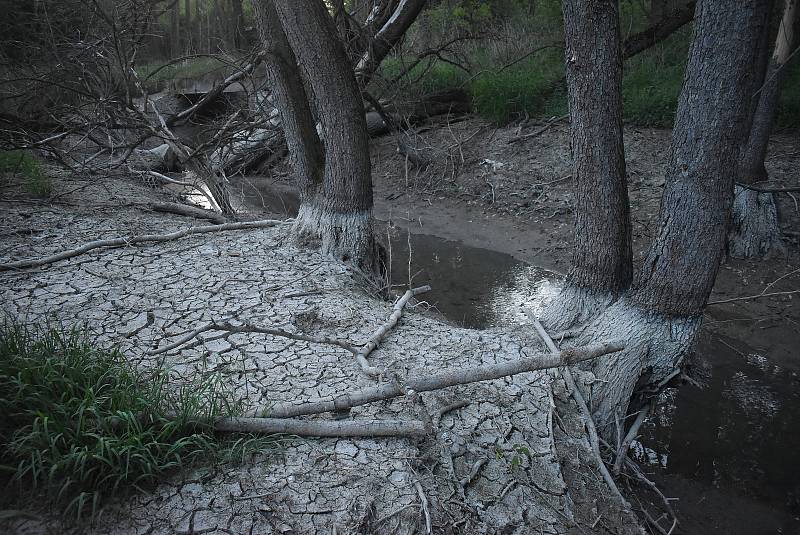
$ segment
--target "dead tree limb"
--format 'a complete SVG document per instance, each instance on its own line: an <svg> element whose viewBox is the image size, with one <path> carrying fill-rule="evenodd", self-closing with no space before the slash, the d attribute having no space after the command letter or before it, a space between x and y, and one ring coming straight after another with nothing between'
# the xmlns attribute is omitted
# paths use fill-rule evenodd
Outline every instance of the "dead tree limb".
<svg viewBox="0 0 800 535"><path fill-rule="evenodd" d="M358 350L353 345L348 342L328 337L316 336L290 332L280 328L272 327L262 327L248 324L240 325L233 325L229 323L225 323L209 322L180 337L179 339L167 345L147 352L148 355L158 355L175 349L192 340L202 333L209 331L219 331L231 333L256 333L314 343L338 346L355 354Z"/></svg>
<svg viewBox="0 0 800 535"><path fill-rule="evenodd" d="M331 400L310 401L302 404L282 403L256 411L255 415L283 418L345 410L361 405L395 398L411 393L437 390L453 386L497 379L526 372L569 365L623 349L625 345L619 342L611 341L583 347L566 349L557 354L537 354L506 362L466 368L456 368L418 378L408 378L403 382L392 382L341 395Z"/></svg>
<svg viewBox="0 0 800 535"><path fill-rule="evenodd" d="M260 220L256 221L229 223L215 225L192 227L165 234L151 234L92 241L77 248L71 249L45 257L11 262L0 264L0 271L16 270L43 266L84 254L94 249L136 245L141 243L164 242L182 238L191 235L234 230L242 230L271 227L287 223L279 220Z"/></svg>
<svg viewBox="0 0 800 535"><path fill-rule="evenodd" d="M222 432L234 432L276 434L285 434L303 436L326 437L384 437L388 436L411 437L422 437L428 435L429 431L421 421L385 420L366 420L362 421L348 420L326 420L320 421L293 419L271 418L227 417L214 421L214 430Z"/></svg>
<svg viewBox="0 0 800 535"><path fill-rule="evenodd" d="M233 74L229 76L204 95L198 102L186 109L166 119L166 125L169 127L173 126L186 119L214 103L223 93L227 87L253 73L257 66L261 63L266 53L262 51L257 53L252 62L249 63Z"/></svg>
<svg viewBox="0 0 800 535"><path fill-rule="evenodd" d="M612 492L622 503L626 508L630 510L631 506L621 493L608 470L600 453L599 446L599 439L594 422L591 414L581 392L577 387L570 371L566 366L561 371L565 381L573 396L584 418L584 422L589 436L591 447L598 464L598 469ZM539 320L529 314L529 318L533 321L534 327L553 355L557 355L560 351L539 321Z"/></svg>
<svg viewBox="0 0 800 535"><path fill-rule="evenodd" d="M384 370L370 365L366 358L376 349L381 341L392 328L394 328L402 315L403 309L412 297L431 290L430 286L426 285L424 286L407 290L401 298L394 304L392 313L386 323L380 326L370 337L366 344L355 353L355 357L361 368L364 373L370 376L377 376Z"/></svg>
<svg viewBox="0 0 800 535"><path fill-rule="evenodd" d="M178 203L156 202L150 204L150 208L155 211L165 213L170 213L183 216L209 220L217 224L223 224L227 222L226 218L220 214L212 211L193 206Z"/></svg>

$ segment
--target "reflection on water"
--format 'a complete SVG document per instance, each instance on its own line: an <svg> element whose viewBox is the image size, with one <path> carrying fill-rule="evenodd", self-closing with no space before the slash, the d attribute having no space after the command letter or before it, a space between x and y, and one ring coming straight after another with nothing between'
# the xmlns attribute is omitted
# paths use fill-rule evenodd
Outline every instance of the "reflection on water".
<svg viewBox="0 0 800 535"><path fill-rule="evenodd" d="M393 237L390 250L391 260L391 276L393 284L404 287L415 286L430 284L433 290L422 297L434 306L445 316L458 325L473 328L519 324L526 321L525 310L538 314L544 302L558 292L559 282L551 272L521 262L509 255L471 247L455 242L431 236L400 233ZM409 245L411 253L409 262Z"/></svg>

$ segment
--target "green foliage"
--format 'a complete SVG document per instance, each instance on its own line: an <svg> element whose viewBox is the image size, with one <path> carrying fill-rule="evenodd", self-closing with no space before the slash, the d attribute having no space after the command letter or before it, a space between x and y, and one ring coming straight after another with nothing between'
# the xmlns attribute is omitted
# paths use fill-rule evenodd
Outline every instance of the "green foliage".
<svg viewBox="0 0 800 535"><path fill-rule="evenodd" d="M26 327L7 321L0 329L0 427L0 470L11 473L13 480L23 487L32 486L46 491L65 514L76 517L95 512L102 496L123 490L151 485L168 472L201 461L236 458L264 446L264 440L245 436L237 440L219 441L212 432L208 419L234 410L225 403L217 381L207 380L172 392L167 387L167 374L160 370L148 375L135 371L117 350L101 350L87 339L83 331L76 329Z"/></svg>
<svg viewBox="0 0 800 535"><path fill-rule="evenodd" d="M49 178L43 170L37 158L23 151L17 150L11 151L0 151L0 173L6 173L18 176L22 178L25 189L33 195L40 197L45 197L49 196L52 190L52 183Z"/></svg>
<svg viewBox="0 0 800 535"><path fill-rule="evenodd" d="M472 80L470 88L474 109L480 115L496 123L503 124L522 116L537 116L544 115L553 108L555 101L551 99L554 88L563 73L560 51L549 53L543 53L529 60L500 71L489 71L481 74Z"/></svg>

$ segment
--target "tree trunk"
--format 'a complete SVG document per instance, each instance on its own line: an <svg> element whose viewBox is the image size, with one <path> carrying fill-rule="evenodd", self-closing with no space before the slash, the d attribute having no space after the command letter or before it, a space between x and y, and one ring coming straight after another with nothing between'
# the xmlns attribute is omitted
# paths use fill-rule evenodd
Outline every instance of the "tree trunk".
<svg viewBox="0 0 800 535"><path fill-rule="evenodd" d="M776 38L774 50L760 88L749 134L739 162L738 181L749 185L768 179L765 163L770 136L777 112L781 87L786 71L785 66L794 45L794 28L797 16L797 0L785 0L785 7ZM741 258L763 256L784 251L773 193L763 193L736 186L728 248L730 256Z"/></svg>
<svg viewBox="0 0 800 535"><path fill-rule="evenodd" d="M324 166L324 151L309 104L309 100L302 80L296 58L281 26L272 0L252 0L255 21L266 56L267 85L271 90L270 102L278 109L281 124L289 151L290 161L300 193L301 204L310 204L321 194Z"/></svg>
<svg viewBox="0 0 800 535"><path fill-rule="evenodd" d="M314 96L314 102L318 111L325 148L322 194L306 190L293 230L295 237L303 243L321 241L322 251L353 263L360 268L373 273L381 271L379 254L372 227L372 188L369 143L360 92L344 49L325 5L319 0L274 0L274 6L286 37L304 77Z"/></svg>
<svg viewBox="0 0 800 535"><path fill-rule="evenodd" d="M622 124L622 102L621 95L622 65L618 5L615 0L565 0L562 5L564 15L566 68L570 117L571 146L573 158L576 202L575 239L572 268L568 275L565 288L544 316L544 322L552 329L563 329L592 318L628 288L632 276L631 228L625 170Z"/></svg>
<svg viewBox="0 0 800 535"><path fill-rule="evenodd" d="M654 388L681 364L692 348L723 254L733 194L733 177L729 169L735 168L747 126L748 79L758 74L753 71L760 26L766 16L768 0L699 0L694 33L673 132L671 154L659 216L659 228L628 295L611 306L589 326L577 343L602 337L607 333L625 334L627 348L615 358L601 359L592 370L600 380L592 385L593 410L598 426L606 437L614 437L616 421L622 421L633 395Z"/></svg>
<svg viewBox="0 0 800 535"><path fill-rule="evenodd" d="M172 58L178 57L181 53L180 48L180 5L177 0L170 13L170 54Z"/></svg>

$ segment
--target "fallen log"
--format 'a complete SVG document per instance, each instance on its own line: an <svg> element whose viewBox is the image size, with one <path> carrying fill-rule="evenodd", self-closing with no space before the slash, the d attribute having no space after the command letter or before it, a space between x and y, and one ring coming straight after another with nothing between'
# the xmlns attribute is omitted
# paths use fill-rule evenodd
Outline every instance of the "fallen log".
<svg viewBox="0 0 800 535"><path fill-rule="evenodd" d="M16 270L43 266L84 254L94 249L126 246L152 242L163 242L177 239L192 235L233 230L241 230L273 227L287 222L277 220L258 220L260 221L239 222L205 226L191 227L166 234L152 234L110 239L91 241L77 248L66 250L46 257L29 259L0 264L0 271Z"/></svg>
<svg viewBox="0 0 800 535"><path fill-rule="evenodd" d="M247 416L283 418L345 410L365 404L392 399L411 393L437 390L453 386L497 379L525 372L570 365L624 349L624 344L614 341L610 341L583 347L566 349L556 354L539 354L502 363L465 368L448 369L440 373L418 378L408 378L403 382L392 382L342 395L330 400L312 401L300 404L294 403L281 403L255 411Z"/></svg>
<svg viewBox="0 0 800 535"><path fill-rule="evenodd" d="M421 421L385 420L325 420L321 421L275 418L227 417L214 421L214 430L222 432L235 432L296 435L301 436L326 437L423 437L431 433Z"/></svg>

